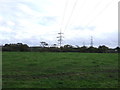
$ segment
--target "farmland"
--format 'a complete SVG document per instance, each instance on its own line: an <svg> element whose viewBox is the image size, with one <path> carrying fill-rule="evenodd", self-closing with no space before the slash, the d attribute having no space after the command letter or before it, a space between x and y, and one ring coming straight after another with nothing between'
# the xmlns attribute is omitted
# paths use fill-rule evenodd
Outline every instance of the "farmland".
<svg viewBox="0 0 120 90"><path fill-rule="evenodd" d="M56 53L50 52L3 52L2 55L2 61L3 73L2 71L3 77L3 88L117 88L118 86L118 54L116 53L75 53L69 52L65 53L61 52Z"/></svg>

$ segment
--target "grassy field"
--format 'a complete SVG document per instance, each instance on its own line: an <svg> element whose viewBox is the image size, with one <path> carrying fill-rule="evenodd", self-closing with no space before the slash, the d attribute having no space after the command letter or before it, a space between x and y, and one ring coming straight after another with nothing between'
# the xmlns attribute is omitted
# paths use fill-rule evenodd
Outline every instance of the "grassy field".
<svg viewBox="0 0 120 90"><path fill-rule="evenodd" d="M3 70L3 88L117 88L118 86L118 54L112 53L65 53L54 53L42 52L44 53L36 52L3 52L2 58Z"/></svg>

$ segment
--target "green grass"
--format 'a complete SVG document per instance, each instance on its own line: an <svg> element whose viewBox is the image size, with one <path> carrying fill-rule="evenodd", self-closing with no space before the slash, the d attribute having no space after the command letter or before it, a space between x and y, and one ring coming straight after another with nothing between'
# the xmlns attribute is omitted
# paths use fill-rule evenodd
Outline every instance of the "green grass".
<svg viewBox="0 0 120 90"><path fill-rule="evenodd" d="M3 88L117 88L118 86L118 54L112 53L63 53L41 52L4 52L2 53L3 75Z"/></svg>

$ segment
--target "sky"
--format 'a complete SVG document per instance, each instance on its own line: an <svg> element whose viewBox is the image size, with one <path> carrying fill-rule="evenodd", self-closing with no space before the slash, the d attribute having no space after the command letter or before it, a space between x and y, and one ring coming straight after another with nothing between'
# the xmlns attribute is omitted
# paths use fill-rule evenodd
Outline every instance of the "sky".
<svg viewBox="0 0 120 90"><path fill-rule="evenodd" d="M58 38L56 38L58 35L60 31L60 29L63 34L64 39L63 37L62 45L68 44L73 45L84 46L82 45L90 46L91 38L92 35L93 39L93 44L94 46L105 45L109 47L114 47L118 46L118 1L120 0L0 0L0 45L3 45L7 43L22 43L27 44L30 46L39 46L40 42L44 41L48 43L51 47L54 44L58 44Z"/></svg>

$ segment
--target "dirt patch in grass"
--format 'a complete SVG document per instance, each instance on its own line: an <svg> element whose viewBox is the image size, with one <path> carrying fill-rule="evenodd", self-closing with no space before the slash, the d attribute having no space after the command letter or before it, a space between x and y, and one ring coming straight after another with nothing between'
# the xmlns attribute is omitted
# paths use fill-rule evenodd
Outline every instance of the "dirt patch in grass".
<svg viewBox="0 0 120 90"><path fill-rule="evenodd" d="M80 72L67 72L59 73L47 74L33 75L3 75L2 78L5 79L5 78L8 79L12 78L11 79L13 78L14 79L30 79L30 78L34 79L47 78L58 77L71 76L82 76L86 77L88 74L92 74L105 73L115 73L119 72L119 71L115 69L111 70L113 69L107 69L105 70L100 71L88 72L82 72L84 73Z"/></svg>
<svg viewBox="0 0 120 90"><path fill-rule="evenodd" d="M70 76L83 75L85 74L83 73L77 73L71 72L67 72L65 73L60 73L48 74L34 75L5 75L1 76L4 78L2 79L7 78L14 78L16 79L27 78L25 79L30 78L36 79L39 78L46 78L53 77L57 77Z"/></svg>
<svg viewBox="0 0 120 90"><path fill-rule="evenodd" d="M97 69L95 72L98 73L113 73L120 72L120 70L114 69L105 69L101 70L98 71Z"/></svg>

